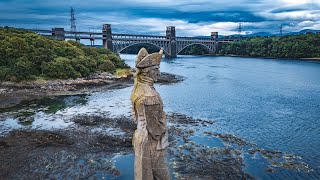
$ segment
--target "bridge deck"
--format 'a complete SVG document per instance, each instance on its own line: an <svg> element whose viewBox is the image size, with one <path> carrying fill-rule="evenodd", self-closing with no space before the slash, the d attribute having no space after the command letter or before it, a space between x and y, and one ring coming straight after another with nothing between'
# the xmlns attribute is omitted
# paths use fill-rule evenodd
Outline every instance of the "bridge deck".
<svg viewBox="0 0 320 180"><path fill-rule="evenodd" d="M64 34L61 34L60 37L64 37L67 39L89 39L94 40L98 39L99 40L106 39L106 37L103 37L104 33L94 32L90 32L80 31L78 32L64 31ZM155 41L159 40L160 41L168 41L168 39L166 36L150 35L129 34L112 34L112 39L119 40L143 40L143 39ZM177 42L181 41L196 42L204 41L209 42L215 41L215 39L208 37L209 38L201 37L176 37ZM51 35L54 33L53 30L48 30L30 29L26 29L28 30L49 37L55 37L55 35ZM227 39L222 39L220 38L216 41L221 42L230 42L238 40L236 39L229 38Z"/></svg>
<svg viewBox="0 0 320 180"><path fill-rule="evenodd" d="M92 46L93 44L94 46L95 40L101 40L104 48L110 49L112 51L116 53L120 53L124 49L129 47L135 44L144 43L148 43L164 49L164 51L168 57L175 57L184 49L194 44L199 44L203 46L210 54L214 54L216 52L219 43L227 43L237 41L239 41L239 38L232 38L228 37L224 38L218 38L218 32L211 32L211 36L205 37L176 37L175 28L167 27L166 36L154 35L128 34L120 34L112 33L110 24L104 24L102 32L89 32L81 31L75 32L69 31L65 31L64 28L53 28L50 30L32 29L28 29L28 30L39 34L44 36L53 38L59 40L71 39L78 40L90 40Z"/></svg>

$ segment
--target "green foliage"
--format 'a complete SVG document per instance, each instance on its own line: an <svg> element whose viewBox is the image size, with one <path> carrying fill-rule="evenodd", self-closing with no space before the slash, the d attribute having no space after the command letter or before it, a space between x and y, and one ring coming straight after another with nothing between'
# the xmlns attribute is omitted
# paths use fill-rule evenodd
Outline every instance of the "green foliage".
<svg viewBox="0 0 320 180"><path fill-rule="evenodd" d="M116 69L115 68L114 64L110 61L108 60L103 61L100 65L99 63L98 69L101 71L105 71L109 72L114 73Z"/></svg>
<svg viewBox="0 0 320 180"><path fill-rule="evenodd" d="M136 44L129 47L123 50L122 53L129 54L136 54L141 50L139 49L144 48L150 53L159 52L160 48L156 46L151 44L144 43L142 44Z"/></svg>
<svg viewBox="0 0 320 180"><path fill-rule="evenodd" d="M55 58L54 60L47 63L44 62L42 65L43 72L45 76L55 78L65 79L68 78L76 78L81 76L81 74L76 71L73 67L70 59L63 57L57 57L59 58Z"/></svg>
<svg viewBox="0 0 320 180"><path fill-rule="evenodd" d="M195 44L188 46L179 53L179 54L186 55L200 55L209 54L208 50L204 48L206 47L203 46L198 44Z"/></svg>
<svg viewBox="0 0 320 180"><path fill-rule="evenodd" d="M93 58L85 57L78 57L80 58L76 58L72 59L71 64L74 69L82 75L79 77L85 77L91 74L92 73L96 72L98 70L97 67L97 60Z"/></svg>
<svg viewBox="0 0 320 180"><path fill-rule="evenodd" d="M7 80L7 79L10 75L10 71L11 69L4 66L0 66L0 81L3 81Z"/></svg>
<svg viewBox="0 0 320 180"><path fill-rule="evenodd" d="M142 47L146 48L149 53L159 52L160 48L154 45L150 44L135 44L137 45L133 45L123 50L122 53L133 54L137 54ZM209 54L208 50L205 49L204 46L197 44L193 44L195 45L191 45L182 50L179 54L188 55L200 55Z"/></svg>
<svg viewBox="0 0 320 180"><path fill-rule="evenodd" d="M59 41L44 37L28 31L24 30L6 27L0 27L0 80L4 80L13 79L18 80L31 79L40 76L48 78L70 78L85 77L95 72L102 71L115 72L116 68L129 68L120 57L109 50L101 48L92 48L75 41Z"/></svg>
<svg viewBox="0 0 320 180"><path fill-rule="evenodd" d="M100 54L112 54L112 53L109 49L99 48L95 50Z"/></svg>
<svg viewBox="0 0 320 180"><path fill-rule="evenodd" d="M121 68L126 67L126 64L125 63L118 55L114 54L109 54L107 55L109 60L114 64L115 68Z"/></svg>
<svg viewBox="0 0 320 180"><path fill-rule="evenodd" d="M12 70L14 75L18 80L29 79L34 79L38 73L34 67L32 66L34 66L30 60L27 57L23 56L24 57L17 58L17 60L13 65L13 66Z"/></svg>
<svg viewBox="0 0 320 180"><path fill-rule="evenodd" d="M98 56L98 59L97 64L98 68L101 72L105 72L103 71L114 73L116 69L116 67L114 63L109 59L110 53L109 55L107 54L102 54ZM126 64L125 66L127 66Z"/></svg>
<svg viewBox="0 0 320 180"><path fill-rule="evenodd" d="M320 34L308 33L310 34L294 35L278 37L256 37L244 39L240 42L220 44L218 54L247 56L260 57L289 58L305 58L320 57ZM199 45L195 44L187 47L178 54L193 55L201 55L208 54L208 52L204 46ZM153 45L147 44L138 44L129 47L122 51L124 53L137 54L139 50L143 47L147 49L149 53L159 51L159 48Z"/></svg>
<svg viewBox="0 0 320 180"><path fill-rule="evenodd" d="M219 54L230 54L244 56L264 57L287 58L307 58L320 57L320 34L309 33L309 34L294 35L278 37L257 37L241 40L243 41L232 43L228 43L222 44L219 48Z"/></svg>

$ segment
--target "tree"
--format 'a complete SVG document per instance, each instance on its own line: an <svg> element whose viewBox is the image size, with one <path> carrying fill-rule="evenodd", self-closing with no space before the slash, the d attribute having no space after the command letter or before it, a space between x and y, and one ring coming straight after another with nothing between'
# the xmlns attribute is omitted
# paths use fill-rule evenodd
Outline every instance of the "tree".
<svg viewBox="0 0 320 180"><path fill-rule="evenodd" d="M297 58L316 57L320 57L320 34L303 34L301 35L297 35L277 37L258 37L246 39L240 42L236 42L224 44L220 47L219 54L231 54L247 56L271 57L286 58Z"/></svg>
<svg viewBox="0 0 320 180"><path fill-rule="evenodd" d="M119 56L106 49L89 47L75 41L59 41L44 37L28 31L8 27L0 28L0 80L12 79L21 80L34 78L40 76L51 78L70 78L85 77L95 72L102 71L115 72L116 68L129 68Z"/></svg>
<svg viewBox="0 0 320 180"><path fill-rule="evenodd" d="M30 60L26 57L25 56L18 58L16 63L13 66L13 70L14 74L18 80L29 79L33 79L39 74L33 66L33 65Z"/></svg>
<svg viewBox="0 0 320 180"><path fill-rule="evenodd" d="M8 79L10 76L11 69L7 67L3 66L0 66L0 81L4 81Z"/></svg>
<svg viewBox="0 0 320 180"><path fill-rule="evenodd" d="M42 65L42 71L47 77L54 78L62 78L60 79L74 78L81 77L81 74L76 71L75 70L71 64L71 60L67 58L63 57L57 57L59 58L55 58L53 61L46 63L45 61Z"/></svg>

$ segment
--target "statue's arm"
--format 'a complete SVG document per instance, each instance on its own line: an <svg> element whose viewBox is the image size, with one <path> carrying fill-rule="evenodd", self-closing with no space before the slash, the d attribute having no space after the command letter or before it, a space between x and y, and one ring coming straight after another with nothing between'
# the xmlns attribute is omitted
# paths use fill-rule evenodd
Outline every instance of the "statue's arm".
<svg viewBox="0 0 320 180"><path fill-rule="evenodd" d="M138 99L135 104L136 120L137 126L137 130L145 130L147 126L147 123L145 115L145 110L144 106L143 99Z"/></svg>
<svg viewBox="0 0 320 180"><path fill-rule="evenodd" d="M161 118L163 118L163 113L160 104L147 104L149 105L145 105L144 110L145 108L145 115L147 123L147 129L150 134L154 139L159 140L160 140L166 131L166 126L165 121Z"/></svg>
<svg viewBox="0 0 320 180"><path fill-rule="evenodd" d="M160 102L158 98L153 96L147 96L137 100L135 104L135 108L137 123L137 130L143 130L147 129L147 130L152 137L157 140L160 140L166 132L165 115L160 104Z"/></svg>

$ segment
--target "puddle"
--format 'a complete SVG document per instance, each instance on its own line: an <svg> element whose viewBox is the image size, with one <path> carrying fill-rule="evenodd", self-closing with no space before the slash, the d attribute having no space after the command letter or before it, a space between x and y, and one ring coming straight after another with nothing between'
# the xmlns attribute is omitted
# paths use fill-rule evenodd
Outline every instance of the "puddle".
<svg viewBox="0 0 320 180"><path fill-rule="evenodd" d="M225 147L222 140L221 139L216 137L200 136L191 136L190 139L191 141L196 142L199 144L201 144L209 147L212 148L216 147L217 148L221 148Z"/></svg>

